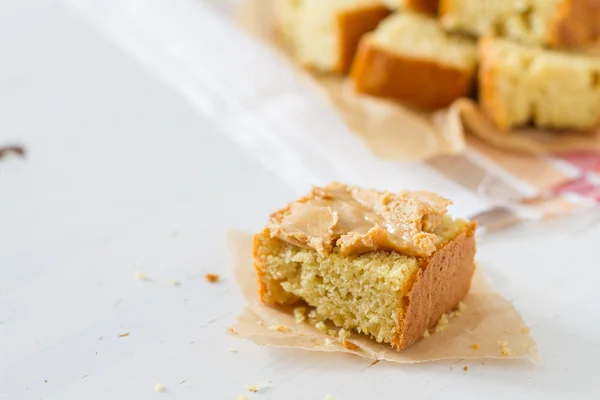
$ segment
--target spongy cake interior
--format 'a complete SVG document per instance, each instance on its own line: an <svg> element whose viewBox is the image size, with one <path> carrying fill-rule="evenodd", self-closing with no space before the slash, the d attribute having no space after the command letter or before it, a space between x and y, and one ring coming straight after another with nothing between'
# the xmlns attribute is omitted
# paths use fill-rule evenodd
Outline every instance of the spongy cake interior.
<svg viewBox="0 0 600 400"><path fill-rule="evenodd" d="M455 67L470 70L474 69L476 62L476 48L472 40L463 37L446 34L434 18L416 13L410 12L399 12L381 23L378 28L369 38L373 44L383 49L400 55L439 62Z"/></svg>
<svg viewBox="0 0 600 400"><path fill-rule="evenodd" d="M335 250L326 257L311 249L295 246L272 237L265 231L255 237L255 257L259 258L256 268L262 268L259 274L263 300L269 303L284 304L294 304L302 300L316 308L318 315L331 321L337 326L367 334L380 342L391 343L398 329L398 322L403 317L402 299L408 291L420 267L420 260L416 257L410 257L394 252L379 250L358 255L342 256ZM463 220L455 220L445 215L443 222L434 232L439 238L438 246L442 247L465 230L468 222Z"/></svg>

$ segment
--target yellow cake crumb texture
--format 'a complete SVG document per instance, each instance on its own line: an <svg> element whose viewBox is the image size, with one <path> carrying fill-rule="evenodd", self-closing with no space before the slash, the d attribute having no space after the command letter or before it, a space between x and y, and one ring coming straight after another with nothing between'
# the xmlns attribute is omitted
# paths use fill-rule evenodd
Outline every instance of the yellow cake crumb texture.
<svg viewBox="0 0 600 400"><path fill-rule="evenodd" d="M508 347L509 343L508 341L498 341L498 345L500 346L501 350L501 355L504 357L510 356L511 354L511 349Z"/></svg>

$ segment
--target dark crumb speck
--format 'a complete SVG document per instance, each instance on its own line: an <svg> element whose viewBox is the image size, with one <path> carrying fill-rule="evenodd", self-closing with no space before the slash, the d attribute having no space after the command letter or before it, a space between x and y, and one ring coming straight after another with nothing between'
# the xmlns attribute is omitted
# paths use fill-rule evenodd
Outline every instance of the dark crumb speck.
<svg viewBox="0 0 600 400"><path fill-rule="evenodd" d="M24 157L26 153L24 147L16 145L11 145L9 146L0 146L0 159L6 156L11 154L16 155L20 157Z"/></svg>

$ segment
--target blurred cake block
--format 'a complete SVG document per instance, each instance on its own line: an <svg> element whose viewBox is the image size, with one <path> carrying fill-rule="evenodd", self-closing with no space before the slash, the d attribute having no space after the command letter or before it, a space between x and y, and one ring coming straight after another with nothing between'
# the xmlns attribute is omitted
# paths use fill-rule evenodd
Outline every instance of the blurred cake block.
<svg viewBox="0 0 600 400"><path fill-rule="evenodd" d="M346 73L350 67L359 41L362 35L376 28L380 21L390 14L390 10L379 0L275 0L275 8L278 31L294 56L300 64L307 68L323 72Z"/></svg>
<svg viewBox="0 0 600 400"><path fill-rule="evenodd" d="M473 87L477 62L476 44L467 38L450 35L444 32L434 19L424 15L410 12L400 12L389 17L373 32L365 36L361 41L351 72L354 87L356 91L375 96L400 100L422 109L434 109L447 106L460 97L469 95Z"/></svg>
<svg viewBox="0 0 600 400"><path fill-rule="evenodd" d="M485 36L489 35L506 37L529 45L545 45L555 47L579 47L586 46L600 39L600 0L499 0L495 1L487 0L440 0L440 15L442 25L447 29L460 31L479 36Z"/></svg>
<svg viewBox="0 0 600 400"><path fill-rule="evenodd" d="M542 128L590 130L598 126L600 119L600 58L525 46L501 39L493 38L482 39L479 47L480 55L479 88L480 104L485 112L498 127L507 128L529 124Z"/></svg>

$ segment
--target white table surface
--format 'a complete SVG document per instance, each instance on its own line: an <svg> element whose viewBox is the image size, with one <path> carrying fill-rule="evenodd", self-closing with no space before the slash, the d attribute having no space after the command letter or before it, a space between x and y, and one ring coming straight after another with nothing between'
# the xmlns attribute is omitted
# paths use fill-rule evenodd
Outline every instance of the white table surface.
<svg viewBox="0 0 600 400"><path fill-rule="evenodd" d="M543 222L532 222L482 237L477 256L499 291L522 313L539 345L544 364L505 361L449 361L403 366L381 363L367 369L370 361L346 355L322 354L263 347L224 334L244 303L230 274L224 236L229 229L260 230L268 214L296 196L305 183L285 180L199 113L195 106L136 59L102 36L71 8L55 1L5 0L0 5L0 144L21 143L29 150L26 160L11 158L0 163L0 399L234 399L243 392L251 399L322 399L329 393L336 399L448 398L593 398L600 396L600 299L597 248L600 244L599 213L593 213ZM271 379L271 387L252 395L245 385ZM222 282L212 285L203 278L209 272L221 274ZM134 271L143 271L152 281L138 281ZM424 177L421 186L429 189L435 177ZM153 391L158 381L168 389L164 394ZM182 282L179 287L169 283L170 278Z"/></svg>

